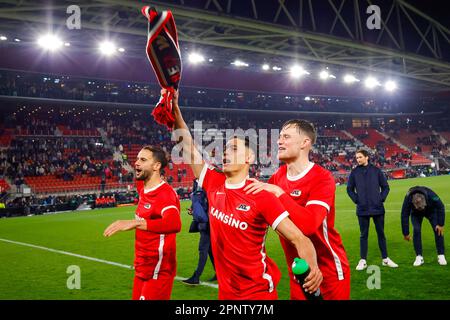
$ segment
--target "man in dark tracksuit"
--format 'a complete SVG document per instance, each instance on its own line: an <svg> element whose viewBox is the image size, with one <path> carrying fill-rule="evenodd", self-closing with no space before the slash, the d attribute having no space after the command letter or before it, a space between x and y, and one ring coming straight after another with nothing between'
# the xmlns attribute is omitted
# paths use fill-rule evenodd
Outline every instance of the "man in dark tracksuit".
<svg viewBox="0 0 450 320"><path fill-rule="evenodd" d="M193 220L189 232L200 232L200 237L198 250L199 254L198 265L193 275L189 278L181 282L190 285L198 285L200 282L200 277L203 272L209 254L211 262L214 268L214 262L210 240L210 233L208 215L208 206L206 193L202 189L198 187L197 181L194 181L193 193L191 197L192 203L192 210ZM208 281L213 281L217 280L215 275Z"/></svg>
<svg viewBox="0 0 450 320"><path fill-rule="evenodd" d="M433 229L438 256L438 262L441 266L447 264L444 254L444 242L443 231L445 220L445 209L444 205L437 194L427 187L417 186L410 189L405 197L402 208L401 217L402 230L405 240L410 241L411 239L409 231L409 218L411 215L411 220L413 227L413 242L416 255L416 259L413 265L418 266L422 265L424 261L422 254L421 227L422 223L424 217L428 219Z"/></svg>
<svg viewBox="0 0 450 320"><path fill-rule="evenodd" d="M363 270L367 267L368 235L371 216L374 222L378 238L378 242L382 257L382 265L394 268L399 266L388 257L386 242L386 238L384 232L384 225L385 209L383 204L387 197L390 189L384 174L380 169L369 163L369 153L365 150L358 150L356 153L356 159L359 165L353 169L349 177L347 187L347 192L351 199L357 206L357 214L360 227L360 260L356 268L358 271Z"/></svg>

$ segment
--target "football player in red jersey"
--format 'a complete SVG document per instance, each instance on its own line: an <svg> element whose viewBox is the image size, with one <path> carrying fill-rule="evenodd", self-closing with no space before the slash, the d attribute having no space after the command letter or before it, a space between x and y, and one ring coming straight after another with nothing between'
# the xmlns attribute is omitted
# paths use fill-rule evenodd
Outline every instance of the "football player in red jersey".
<svg viewBox="0 0 450 320"><path fill-rule="evenodd" d="M104 231L104 236L109 237L119 231L126 231L136 229L135 242L135 276L132 296L132 300L166 300L170 299L174 279L176 275L176 234L181 230L180 205L178 197L174 190L167 183L161 179L161 171L167 164L166 154L160 147L146 146L139 151L135 165L137 190L139 194L139 199L135 220L120 220L113 223Z"/></svg>
<svg viewBox="0 0 450 320"><path fill-rule="evenodd" d="M309 161L309 153L316 140L316 131L312 124L304 120L289 120L282 127L278 141L278 160L285 162L266 183L256 181L246 188L247 193L256 194L262 190L270 192L279 198L288 212L292 220L313 243L317 252L319 267L323 275L323 281L320 288L324 299L335 300L345 300L350 298L350 273L349 264L341 238L334 226L335 222L335 180L329 171ZM280 238L286 257L289 266L296 256L295 249L285 239ZM305 300L305 296L297 286L290 268L291 299Z"/></svg>
<svg viewBox="0 0 450 320"><path fill-rule="evenodd" d="M296 255L306 260L310 266L311 271L304 285L306 291L315 292L319 287L323 277L317 265L316 253L310 240L288 219L289 213L275 196L268 192L262 192L256 195L245 195L244 187L250 183L248 177L250 164L254 161L255 155L247 139L236 137L232 138L227 142L223 157L223 171L217 169L207 165L194 145L189 129L183 119L178 104L178 93L174 100L175 128L182 130L177 132L182 138L184 153L193 170L195 176L199 178L199 186L204 189L208 196L212 248L215 259L216 271L219 287L219 299L259 300L278 299L276 287L281 275L276 265L267 255L265 247L266 237L269 225L298 251Z"/></svg>

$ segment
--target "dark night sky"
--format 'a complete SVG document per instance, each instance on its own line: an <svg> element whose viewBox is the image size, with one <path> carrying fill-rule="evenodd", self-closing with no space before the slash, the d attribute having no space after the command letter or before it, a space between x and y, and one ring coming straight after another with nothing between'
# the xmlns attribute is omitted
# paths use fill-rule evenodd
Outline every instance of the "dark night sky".
<svg viewBox="0 0 450 320"><path fill-rule="evenodd" d="M439 0L407 0L406 2L410 4L439 22L447 28L450 28L450 1L446 0L447 1Z"/></svg>

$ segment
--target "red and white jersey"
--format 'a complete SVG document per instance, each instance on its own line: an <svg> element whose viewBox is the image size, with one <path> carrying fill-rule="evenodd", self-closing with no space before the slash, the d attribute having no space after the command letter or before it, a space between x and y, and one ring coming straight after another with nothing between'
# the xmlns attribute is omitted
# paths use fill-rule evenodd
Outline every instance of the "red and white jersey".
<svg viewBox="0 0 450 320"><path fill-rule="evenodd" d="M211 241L219 287L219 299L267 299L274 294L281 275L277 265L267 256L265 245L266 237L269 225L275 230L280 222L289 215L279 200L273 195L265 191L255 195L247 195L243 188L252 181L246 180L239 184L227 184L225 175L216 169L205 164L199 178L199 186L205 190L208 198Z"/></svg>
<svg viewBox="0 0 450 320"><path fill-rule="evenodd" d="M137 276L145 280L152 279L157 279L161 276L168 277L174 277L176 274L176 233L165 234L161 234L145 230L136 229L135 240L135 260L134 265ZM139 199L135 218L139 220L145 219L148 220L162 219L164 214L175 213L180 216L180 203L177 195L170 185L163 181L158 185L150 189L145 189L142 181L136 181Z"/></svg>
<svg viewBox="0 0 450 320"><path fill-rule="evenodd" d="M335 229L335 182L330 172L318 165L311 162L307 168L303 172L296 176L289 176L286 165L281 166L268 182L276 185L280 187L299 205L308 209L313 209L314 206L321 206L325 208L327 213L324 219L319 221L317 230L313 229L312 233L309 237L313 243L317 253L318 265L324 277L325 278L343 280L344 274L348 274L349 270L349 265L345 250L339 233ZM283 247L285 251L287 262L289 266L297 255L297 250L284 239L280 238ZM314 217L304 217L306 222L313 224ZM293 218L295 224L294 216L295 212L290 212ZM297 225L301 230L301 226ZM288 268L290 272L292 268Z"/></svg>

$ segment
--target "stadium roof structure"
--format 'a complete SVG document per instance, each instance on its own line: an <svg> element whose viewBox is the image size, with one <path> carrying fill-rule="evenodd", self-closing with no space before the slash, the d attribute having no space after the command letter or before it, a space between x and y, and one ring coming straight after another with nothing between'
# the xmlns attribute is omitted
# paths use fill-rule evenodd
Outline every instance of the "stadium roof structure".
<svg viewBox="0 0 450 320"><path fill-rule="evenodd" d="M450 31L448 27L418 9L405 0L313 0L171 0L162 2L154 1L148 2L159 10L171 9L175 17L183 50L199 50L214 59L214 66L230 67L230 57L242 59L260 68L263 63L279 66L286 70L295 62L300 63L310 70L318 70L327 67L337 72L352 72L366 75L373 73L398 79L416 90L450 92ZM120 45L126 47L128 55L142 56L147 34L147 22L140 12L143 3L139 1L121 0L81 0L76 3L81 9L81 30L69 30L65 27L69 14L65 11L74 1L60 0L51 5L45 0L0 0L0 33L20 36L24 41L9 44L19 46L35 40L37 31L56 30L65 34L66 39L83 51L92 50L92 42L104 37L120 38ZM381 11L381 29L370 30L365 24L371 14L366 12L370 5L378 5Z"/></svg>

